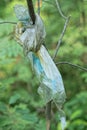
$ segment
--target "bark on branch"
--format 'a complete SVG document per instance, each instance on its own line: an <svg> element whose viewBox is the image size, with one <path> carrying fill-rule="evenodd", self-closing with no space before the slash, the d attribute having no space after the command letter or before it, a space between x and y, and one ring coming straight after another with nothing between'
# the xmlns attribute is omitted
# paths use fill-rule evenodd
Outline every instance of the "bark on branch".
<svg viewBox="0 0 87 130"><path fill-rule="evenodd" d="M0 22L0 24L17 24L17 22L5 21L4 22Z"/></svg>
<svg viewBox="0 0 87 130"><path fill-rule="evenodd" d="M58 11L63 19L65 19L65 22L64 27L59 40L57 45L56 50L54 54L53 59L54 60L57 55L59 48L61 43L66 30L68 24L70 19L70 15L69 17L67 17L63 14L58 1L56 0L55 1ZM51 122L51 102L52 101L48 102L47 106L45 107L47 107L46 112L47 110L46 114L47 112L47 130L50 130ZM48 119L48 117L49 117L49 118ZM49 126L49 127L48 128L48 126Z"/></svg>
<svg viewBox="0 0 87 130"><path fill-rule="evenodd" d="M58 65L62 64L63 66L63 64L70 65L72 67L80 69L84 71L87 71L87 68L83 67L79 65L73 64L69 62L65 61L61 62L56 63L56 65Z"/></svg>
<svg viewBox="0 0 87 130"><path fill-rule="evenodd" d="M32 20L33 24L35 24L35 20L36 18L33 5L33 1L31 0L27 0L27 4L29 12L29 14Z"/></svg>

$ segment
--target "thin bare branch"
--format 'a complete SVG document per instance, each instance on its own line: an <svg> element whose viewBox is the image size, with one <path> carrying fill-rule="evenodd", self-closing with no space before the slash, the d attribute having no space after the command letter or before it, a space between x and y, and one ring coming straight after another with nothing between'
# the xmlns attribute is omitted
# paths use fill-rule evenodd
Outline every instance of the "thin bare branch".
<svg viewBox="0 0 87 130"><path fill-rule="evenodd" d="M16 22L4 21L5 22L0 22L0 24L18 24Z"/></svg>
<svg viewBox="0 0 87 130"><path fill-rule="evenodd" d="M58 41L58 42L55 53L54 52L53 60L54 60L57 54L61 43L66 30L68 24L71 16L66 17L63 13L60 7L58 0L55 0L58 11L63 19L65 19L65 22L63 30Z"/></svg>
<svg viewBox="0 0 87 130"><path fill-rule="evenodd" d="M60 13L61 17L63 17L66 21L67 18L63 13L60 7L58 0L55 0L58 11Z"/></svg>
<svg viewBox="0 0 87 130"><path fill-rule="evenodd" d="M35 20L36 18L34 10L33 4L32 0L25 0L27 1L28 11L29 9L29 14L32 20L33 24L35 24Z"/></svg>
<svg viewBox="0 0 87 130"><path fill-rule="evenodd" d="M38 0L38 13L40 16L40 0Z"/></svg>
<svg viewBox="0 0 87 130"><path fill-rule="evenodd" d="M70 15L69 17L64 16L59 5L58 1L56 0L55 0L57 7L58 10L62 18L65 19L65 22L63 30L61 34L57 45L56 50L54 54L53 60L54 60L57 54L62 40L66 30L68 24L70 19ZM49 118L50 117L47 121L47 130L50 130L51 120L51 101L47 103L49 104L46 105L46 108L47 106L46 113L48 109L49 112L48 113ZM47 2L49 1L44 1ZM52 4L51 1L50 3Z"/></svg>
<svg viewBox="0 0 87 130"><path fill-rule="evenodd" d="M68 24L70 19L70 15L69 18L68 16L65 22L63 30L61 34L57 45L56 50L54 54L53 59L54 60L57 54L61 43L66 30Z"/></svg>
<svg viewBox="0 0 87 130"><path fill-rule="evenodd" d="M46 117L47 119L46 130L50 130L51 122L51 101L47 103L46 106Z"/></svg>
<svg viewBox="0 0 87 130"><path fill-rule="evenodd" d="M64 64L72 66L72 67L80 69L84 71L87 71L87 68L83 67L82 66L70 63L70 62L65 61L63 62L59 62L55 64L57 65Z"/></svg>
<svg viewBox="0 0 87 130"><path fill-rule="evenodd" d="M52 2L53 1L44 0L42 1L45 2L55 7L57 6Z"/></svg>

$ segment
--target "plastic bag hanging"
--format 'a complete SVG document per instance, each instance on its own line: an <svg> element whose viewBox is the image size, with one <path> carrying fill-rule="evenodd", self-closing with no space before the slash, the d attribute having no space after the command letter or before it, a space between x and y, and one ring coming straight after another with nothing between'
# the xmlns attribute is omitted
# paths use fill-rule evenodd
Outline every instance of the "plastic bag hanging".
<svg viewBox="0 0 87 130"><path fill-rule="evenodd" d="M45 45L43 45L46 34L44 25L42 20L38 14L36 14L36 20L35 25L32 25L31 23L31 19L30 21L25 19L23 20L18 19L19 21L16 27L15 32L17 40L23 47L24 51L30 62L40 82L40 85L38 89L38 93L40 94L43 99L45 104L52 100L57 106L59 111L60 117L62 124L62 129L65 129L63 128L65 124L64 123L65 116L63 111L61 110L62 106L65 101L66 95L65 96L65 91L61 75L59 71L54 62L50 56L48 52L44 46ZM19 6L16 6L15 11L16 9ZM16 10L15 13L17 13ZM20 12L19 16L21 14ZM18 13L17 16L18 18ZM24 16L24 13L23 14Z"/></svg>
<svg viewBox="0 0 87 130"><path fill-rule="evenodd" d="M32 22L29 15L28 17L28 11L23 5L21 8L21 5L16 5L14 8L15 13L19 21L16 26L15 31L15 36L17 40L23 47L26 54L31 51L35 52L40 49L38 48L42 45L41 44L45 43L44 42L44 41L46 34L43 22L41 18L40 18L38 14L36 14L36 18L35 25L32 25ZM19 6L21 10L18 12L16 11L19 10ZM20 13L21 11L22 9L22 13ZM21 16L20 15L23 15L23 17ZM18 17L19 16L19 19Z"/></svg>

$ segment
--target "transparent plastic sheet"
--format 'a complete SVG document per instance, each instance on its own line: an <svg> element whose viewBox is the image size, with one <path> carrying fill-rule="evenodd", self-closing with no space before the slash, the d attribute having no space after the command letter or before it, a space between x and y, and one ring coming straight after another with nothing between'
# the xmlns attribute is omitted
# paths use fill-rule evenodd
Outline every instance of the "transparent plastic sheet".
<svg viewBox="0 0 87 130"><path fill-rule="evenodd" d="M38 78L41 84L40 85L38 89L38 92L44 101L45 104L52 100L56 105L58 109L58 113L60 117L61 124L62 130L64 130L64 129L66 125L66 120L64 111L62 110L62 106L65 101L66 96L63 83L62 78L59 71L58 70L50 56L47 51L45 47L42 45L40 49L37 53L29 52L27 56L31 63L34 70L35 71Z"/></svg>
<svg viewBox="0 0 87 130"><path fill-rule="evenodd" d="M36 18L35 25L32 25L32 22L29 15L29 20L26 18L28 18L27 14L28 16L27 12L28 13L26 8L22 7L24 6L21 7L21 5L16 5L14 9L17 17L20 22L18 22L17 26L16 24L16 29L15 29L17 41L23 46L25 54L26 54L30 51L36 52L35 51L39 50L40 47L43 42L44 44L44 41L46 34L43 22L39 15L37 14L36 13ZM21 11L17 12L20 8L22 10L22 14ZM22 18L21 14L22 15L23 12L23 18ZM22 34L23 29L24 31ZM17 7L17 11L16 9ZM18 17L19 15L19 19ZM23 19L24 17L24 21Z"/></svg>
<svg viewBox="0 0 87 130"><path fill-rule="evenodd" d="M40 85L38 89L38 93L40 94L43 99L45 103L45 104L50 101L53 100L55 102L60 106L64 103L65 99L65 92L63 84L62 78L58 70L53 61L49 55L45 47L42 45L39 51L36 53L29 52L28 55L27 55L32 65L33 69L34 69L39 80L41 84Z"/></svg>
<svg viewBox="0 0 87 130"><path fill-rule="evenodd" d="M22 18L22 21L19 19L22 23L23 21L23 25L21 28L17 23L16 30L16 35L18 36L17 39L23 47L24 51L24 52L28 58L32 65L32 67L34 70L40 82L40 85L38 89L38 93L40 94L43 99L45 104L52 100L56 105L58 109L59 113L57 114L60 114L60 118L62 126L62 130L64 130L65 124L65 115L63 111L62 110L62 106L65 101L66 95L65 96L65 91L61 75L55 64L50 56L48 52L44 46L45 45L43 45L46 34L44 25L42 20L38 14L36 14L36 20L35 25L31 25L31 22L28 23L24 18L25 22L24 22ZM22 32L23 28L26 28L24 32ZM15 13L17 13L16 10ZM18 18L18 13L17 16ZM19 33L20 31L20 35Z"/></svg>
<svg viewBox="0 0 87 130"><path fill-rule="evenodd" d="M42 82L38 91L40 94L41 89L43 92L43 97L45 97L44 91L45 91L44 88L45 85L45 90L46 89L48 90L46 91L49 91L50 94L47 94L46 97L45 101L47 101L46 103L51 100L55 101L56 103L60 105L64 103L65 99L65 92L63 83L62 78L60 74L60 73L55 65L55 64L49 54L44 46L42 45L39 51L37 52L38 56L38 57L40 60L41 65L45 74L43 78ZM49 98L50 96L50 100Z"/></svg>
<svg viewBox="0 0 87 130"><path fill-rule="evenodd" d="M14 6L14 10L17 18L18 18L19 21L25 21L30 20L30 15L29 17L28 9L23 6L24 5L18 5L18 4Z"/></svg>

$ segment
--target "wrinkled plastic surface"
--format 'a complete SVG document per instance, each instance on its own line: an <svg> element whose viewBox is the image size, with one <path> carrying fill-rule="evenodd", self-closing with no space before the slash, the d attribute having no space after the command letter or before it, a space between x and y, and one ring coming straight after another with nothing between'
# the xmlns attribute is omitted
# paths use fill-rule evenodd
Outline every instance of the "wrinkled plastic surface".
<svg viewBox="0 0 87 130"><path fill-rule="evenodd" d="M17 26L16 24L15 33L16 33L15 35L18 42L23 46L25 54L28 55L26 54L30 51L36 52L38 49L39 51L39 49L42 43L43 45L46 34L45 30L44 25L40 17L36 14L36 20L35 25L31 25L30 23L24 24L24 21L22 25L22 22L18 22Z"/></svg>
<svg viewBox="0 0 87 130"><path fill-rule="evenodd" d="M66 97L63 83L62 78L59 71L58 70L49 54L48 53L46 49L42 44L40 48L40 49L37 53L31 52L29 52L27 56L31 63L33 68L34 69L39 80L41 84L40 85L38 89L38 93L40 94L43 99L45 103L45 104L52 100L53 100L53 101L56 105L58 109L59 112L58 113L60 117L61 124L62 130L64 130L64 129L66 125L66 120L64 111L62 110L62 106L65 101L65 99Z"/></svg>
<svg viewBox="0 0 87 130"><path fill-rule="evenodd" d="M17 25L16 28L16 33L20 33L19 39L22 46L23 46L25 54L28 56L30 63L31 61L32 66L35 71L37 76L39 79L40 83L41 83L39 88L38 89L39 94L41 95L45 102L46 103L52 100L57 104L61 106L62 106L63 102L64 104L65 98L65 92L63 83L61 75L52 59L44 46L42 45L46 35L45 28L42 20L38 14L36 14L36 20L35 25L31 25L29 22L27 25L22 24L24 25L21 27ZM27 27L24 32L20 32L24 29L20 29L24 27L26 26L28 26ZM22 11L25 12L26 12L26 9L23 10L23 7L19 6ZM15 8L15 12L17 16L17 12ZM20 15L18 15L19 19L20 21ZM20 12L20 13L22 17L21 11ZM17 4L16 8L18 6ZM18 8L17 9L18 11ZM23 14L24 16L24 13ZM27 17L27 14L26 15ZM25 18L24 19L25 21Z"/></svg>
<svg viewBox="0 0 87 130"><path fill-rule="evenodd" d="M39 88L38 91L40 95L41 95L45 102L46 103L52 100L57 104L61 106L64 103L65 99L65 92L63 84L62 78L59 71L58 70L49 54L48 53L45 47L43 45L39 48L41 49L36 53L29 52L28 55L29 60L30 60L35 71L41 83Z"/></svg>
<svg viewBox="0 0 87 130"><path fill-rule="evenodd" d="M17 18L18 18L18 20L22 21L26 21L30 19L29 12L28 14L28 9L26 8L22 5L15 5L14 8L15 13Z"/></svg>
<svg viewBox="0 0 87 130"><path fill-rule="evenodd" d="M23 46L24 51L29 60L32 65L33 70L35 71L36 75L38 78L40 82L40 85L38 89L38 93L40 94L43 99L45 103L45 104L52 100L53 100L57 107L58 107L61 119L62 125L62 130L65 125L64 113L61 109L64 102L65 102L66 94L65 96L65 91L61 75L59 71L54 62L50 56L48 52L44 46L45 45L43 45L46 34L44 25L42 20L38 14L36 14L36 20L35 25L30 25L32 24L28 23L24 25L24 21L23 24L23 26L19 26L19 24L17 24L15 32L18 37L17 38L22 46ZM22 31L25 27L26 28L25 31L22 32ZM18 18L19 20L21 19L19 18ZM15 12L17 12L16 10Z"/></svg>

